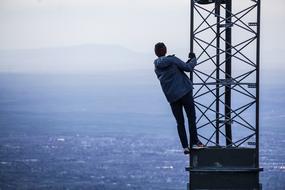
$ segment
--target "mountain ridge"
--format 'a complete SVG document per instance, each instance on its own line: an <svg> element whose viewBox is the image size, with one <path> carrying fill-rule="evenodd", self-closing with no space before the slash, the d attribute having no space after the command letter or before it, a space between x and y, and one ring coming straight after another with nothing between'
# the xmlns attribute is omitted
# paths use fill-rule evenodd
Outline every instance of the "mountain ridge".
<svg viewBox="0 0 285 190"><path fill-rule="evenodd" d="M2 50L0 50L0 72L27 73L89 73L107 71L136 70L147 69L153 61L151 55L136 52L118 45L85 44L87 45L83 45L60 47L56 47L33 49Z"/></svg>

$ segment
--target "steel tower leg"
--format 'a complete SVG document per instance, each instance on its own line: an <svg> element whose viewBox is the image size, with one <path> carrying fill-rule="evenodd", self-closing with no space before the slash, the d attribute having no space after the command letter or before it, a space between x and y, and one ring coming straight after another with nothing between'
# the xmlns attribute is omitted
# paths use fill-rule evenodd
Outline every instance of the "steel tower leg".
<svg viewBox="0 0 285 190"><path fill-rule="evenodd" d="M225 60L226 58L225 69L225 74L226 72L225 80L226 84L225 89L225 126L226 140L226 144L228 145L232 144L232 138L231 119L231 87L232 79L231 81L232 65L231 61L232 53L231 55L232 37L231 21L232 7L232 0L227 0L226 3L226 32L225 30L226 34L225 40L226 38L226 43L225 47L226 53Z"/></svg>
<svg viewBox="0 0 285 190"><path fill-rule="evenodd" d="M216 106L216 127L215 131L216 139L216 144L218 144L220 143L219 134L219 129L220 123L218 117L219 119L220 108L219 104L220 86L219 82L220 80L220 42L220 26L221 25L217 24L216 29L216 104L215 102ZM221 4L220 0L217 0L215 4L215 12L217 19L217 23L220 23L220 4Z"/></svg>

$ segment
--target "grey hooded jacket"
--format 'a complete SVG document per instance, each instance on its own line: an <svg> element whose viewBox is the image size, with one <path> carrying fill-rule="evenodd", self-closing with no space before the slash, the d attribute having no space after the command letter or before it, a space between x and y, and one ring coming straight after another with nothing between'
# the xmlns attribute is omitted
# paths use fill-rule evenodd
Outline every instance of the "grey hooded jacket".
<svg viewBox="0 0 285 190"><path fill-rule="evenodd" d="M171 103L176 101L193 89L193 87L192 83L189 78L184 72L184 71L189 72L193 71L193 70L197 63L196 58L191 59L190 61L186 63L181 60L174 55L170 55L172 56L165 56L157 58L154 62L155 68L155 72L160 82L163 91L166 97L168 102Z"/></svg>

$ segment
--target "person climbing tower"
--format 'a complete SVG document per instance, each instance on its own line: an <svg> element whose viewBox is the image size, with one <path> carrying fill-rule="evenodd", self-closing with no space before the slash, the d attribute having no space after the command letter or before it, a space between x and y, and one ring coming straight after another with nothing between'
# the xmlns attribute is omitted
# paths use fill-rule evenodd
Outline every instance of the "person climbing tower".
<svg viewBox="0 0 285 190"><path fill-rule="evenodd" d="M170 55L166 56L167 48L165 44L161 42L156 44L154 49L155 53L158 58L154 60L155 72L160 82L163 91L171 107L172 112L176 120L178 133L182 146L184 150L184 154L189 154L191 148L195 149L204 148L205 146L198 138L196 124L196 118L195 107L193 98L192 94L193 86L190 80L184 72L192 72L197 63L196 57L194 53L189 53L189 59L186 63L181 60L174 55ZM190 135L190 147L188 143L187 134L185 128L183 112L183 107L185 111L187 116Z"/></svg>

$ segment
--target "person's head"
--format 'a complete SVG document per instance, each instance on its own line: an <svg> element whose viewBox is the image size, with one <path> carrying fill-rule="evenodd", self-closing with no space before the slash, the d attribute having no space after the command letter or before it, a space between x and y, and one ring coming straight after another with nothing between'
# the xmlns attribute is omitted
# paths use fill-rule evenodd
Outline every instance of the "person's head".
<svg viewBox="0 0 285 190"><path fill-rule="evenodd" d="M167 49L164 43L160 42L156 44L155 45L155 49L154 47L155 54L159 57L165 56L167 52Z"/></svg>

